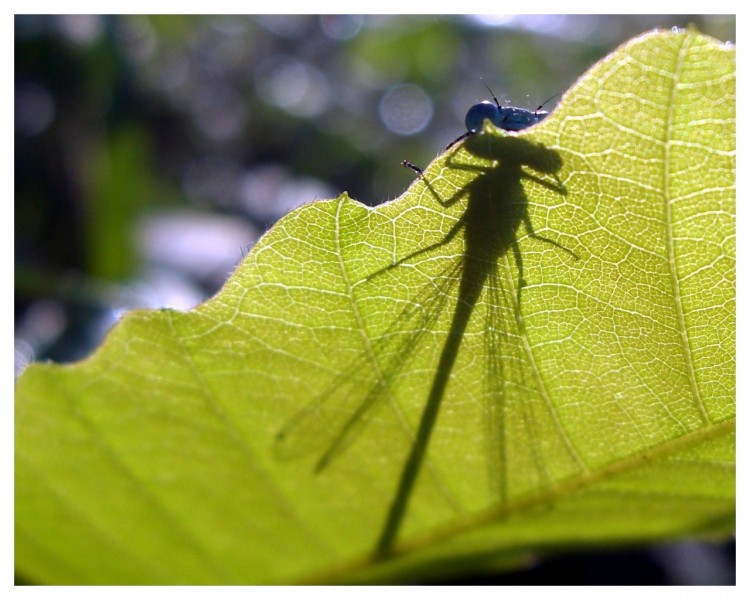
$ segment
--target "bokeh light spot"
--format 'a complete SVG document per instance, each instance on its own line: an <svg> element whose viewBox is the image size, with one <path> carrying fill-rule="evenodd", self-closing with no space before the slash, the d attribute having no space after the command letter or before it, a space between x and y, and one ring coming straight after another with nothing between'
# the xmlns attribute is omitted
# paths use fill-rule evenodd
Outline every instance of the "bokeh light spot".
<svg viewBox="0 0 750 600"><path fill-rule="evenodd" d="M391 131L400 135L415 135L424 129L431 121L433 114L433 107L431 99L422 88L412 84L398 84L388 89L381 99L379 106L379 115L384 125Z"/></svg>

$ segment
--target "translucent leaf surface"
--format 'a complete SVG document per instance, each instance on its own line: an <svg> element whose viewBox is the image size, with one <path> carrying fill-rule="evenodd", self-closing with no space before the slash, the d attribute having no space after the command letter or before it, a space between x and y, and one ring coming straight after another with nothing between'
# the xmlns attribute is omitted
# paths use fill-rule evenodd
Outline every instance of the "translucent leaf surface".
<svg viewBox="0 0 750 600"><path fill-rule="evenodd" d="M271 583L388 580L515 564L531 551L585 544L609 544L731 531L734 525L735 309L735 50L690 31L653 33L633 40L593 67L566 95L550 118L516 136L487 129L447 151L397 200L372 210L345 197L309 204L288 215L265 236L216 297L192 312L152 311L128 314L91 359L70 367L34 364L21 376L16 389L16 564L21 573L44 583Z"/></svg>

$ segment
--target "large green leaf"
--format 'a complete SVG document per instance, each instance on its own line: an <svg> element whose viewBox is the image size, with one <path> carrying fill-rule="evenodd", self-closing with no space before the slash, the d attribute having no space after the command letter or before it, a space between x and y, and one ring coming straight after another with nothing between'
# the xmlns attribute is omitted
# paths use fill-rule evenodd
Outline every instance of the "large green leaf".
<svg viewBox="0 0 750 600"><path fill-rule="evenodd" d="M191 312L147 311L128 314L91 359L69 367L33 364L18 381L16 393L16 562L21 573L47 583L250 583L381 580L513 565L530 551L583 544L606 544L731 531L734 524L734 310L735 50L689 31L653 33L633 40L595 66L565 96L552 116L518 136L487 128L441 155L400 199L372 210L344 196L303 206L283 219L265 236L217 296Z"/></svg>

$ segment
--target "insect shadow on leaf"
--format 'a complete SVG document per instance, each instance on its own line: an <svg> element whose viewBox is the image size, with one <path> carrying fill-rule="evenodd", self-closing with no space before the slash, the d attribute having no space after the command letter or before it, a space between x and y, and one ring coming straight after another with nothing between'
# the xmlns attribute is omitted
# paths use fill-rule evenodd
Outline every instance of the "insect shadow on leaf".
<svg viewBox="0 0 750 600"><path fill-rule="evenodd" d="M378 559L390 554L403 521L414 486L425 464L426 451L464 334L479 297L489 278L495 275L499 258L512 249L519 277L515 292L516 315L520 307L522 291L525 285L522 255L517 243L517 232L522 223L529 237L549 244L562 251L573 261L578 259L576 254L555 240L537 234L533 229L527 209L528 203L522 183L525 179L563 196L566 189L555 175L562 165L558 154L552 150L516 137L480 134L469 137L448 156L442 168L468 171L477 174L450 198L441 198L424 172L407 161L403 163L417 172L430 194L446 208L464 200L466 206L460 217L441 240L418 250L369 275L365 280L372 281L421 256L430 254L460 238L463 247L461 253L444 271L444 285L448 288L458 284L457 298L450 323L416 432L410 432L411 445L374 552ZM377 382L364 397L346 398L348 385L345 379L336 380L317 400L295 415L279 433L276 440L277 451L282 456L291 456L300 440L326 440L328 445L315 465L316 473L324 470L354 439L384 397L391 393L389 386L394 374L407 365L410 352L421 343L418 338L435 322L451 295L425 288L400 316L399 320L416 322L415 333L401 344L385 365L374 365L379 371ZM348 411L338 410L339 417L325 435L321 435L324 407L330 398L342 403L356 401ZM455 162L455 156L462 148L474 157L487 160L488 166ZM575 456L575 449L570 446L568 451ZM362 359L360 367L365 367L367 361Z"/></svg>
<svg viewBox="0 0 750 600"><path fill-rule="evenodd" d="M467 201L463 215L440 243L445 244L462 231L464 242L463 265L453 317L411 450L404 465L397 489L376 547L376 556L385 557L391 550L406 512L409 500L420 470L454 364L470 318L487 280L495 273L499 258L512 248L519 276L516 291L516 315L520 314L521 294L525 285L522 254L517 243L517 230L523 222L529 237L548 243L567 254L573 260L579 260L576 254L556 241L538 234L534 230L527 210L528 202L522 184L523 179L532 181L560 195L566 195L565 188L557 178L552 181L528 172L525 166L545 175L554 175L562 166L559 154L542 146L513 137L483 134L469 136L461 146L475 157L492 161L489 167L454 162L455 151L445 162L445 167L476 172L477 176L448 200L441 200L422 171L407 161L403 164L419 173L427 187L440 203L448 206L466 197ZM569 451L577 456L576 450L569 445Z"/></svg>

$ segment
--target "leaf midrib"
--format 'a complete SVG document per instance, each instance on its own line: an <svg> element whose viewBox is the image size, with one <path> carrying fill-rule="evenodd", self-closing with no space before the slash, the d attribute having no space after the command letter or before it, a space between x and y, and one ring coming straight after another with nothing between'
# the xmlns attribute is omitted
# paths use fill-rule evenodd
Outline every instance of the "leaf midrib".
<svg viewBox="0 0 750 600"><path fill-rule="evenodd" d="M395 545L390 556L391 561L451 538L511 516L547 505L596 484L668 457L699 443L718 438L734 430L736 425L736 417L721 422L712 424L608 464L581 473L548 487L543 493L512 501L500 507L494 507L435 530L425 535ZM367 556L300 583L312 584L329 582L345 578L374 564L372 557Z"/></svg>

